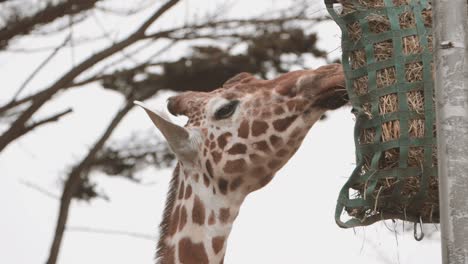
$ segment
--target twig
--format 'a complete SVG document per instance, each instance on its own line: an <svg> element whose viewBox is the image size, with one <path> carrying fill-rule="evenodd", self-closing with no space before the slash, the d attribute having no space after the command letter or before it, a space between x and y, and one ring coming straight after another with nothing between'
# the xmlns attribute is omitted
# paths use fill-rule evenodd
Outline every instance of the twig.
<svg viewBox="0 0 468 264"><path fill-rule="evenodd" d="M50 198L57 200L61 197L60 196L51 192L44 188L34 183L24 180L19 180L19 183L40 193Z"/></svg>
<svg viewBox="0 0 468 264"><path fill-rule="evenodd" d="M176 33L180 31L186 31L190 32L194 30L206 28L214 28L223 26L227 29L237 28L242 25L253 24L257 25L277 23L284 23L293 20L302 20L306 21L310 23L315 22L320 22L326 19L321 17L313 18L308 18L296 15L292 16L279 18L267 19L231 19L216 21L211 21L199 24L184 26L156 32L149 34L145 35L145 38L166 38L171 36L170 34Z"/></svg>
<svg viewBox="0 0 468 264"><path fill-rule="evenodd" d="M109 229L97 228L88 227L76 226L67 226L66 229L67 231L78 232L91 233L107 235L113 235L126 236L130 237L135 238L152 241L152 242L156 241L157 237L155 236L150 235L142 233L127 231Z"/></svg>
<svg viewBox="0 0 468 264"><path fill-rule="evenodd" d="M35 69L21 85L13 97L10 103L12 103L16 100L19 95L26 87L29 83L52 59L70 40L72 35L68 35L60 45L56 47L48 57Z"/></svg>
<svg viewBox="0 0 468 264"><path fill-rule="evenodd" d="M37 127L47 123L58 121L61 117L70 113L74 111L70 108L66 110L58 113L54 115L36 122L26 127L25 130L28 131L32 130Z"/></svg>
<svg viewBox="0 0 468 264"><path fill-rule="evenodd" d="M14 140L18 138L31 131L40 126L48 123L57 121L62 117L72 112L72 108L70 108L66 110L58 113L54 115L36 122L35 122L28 126L23 126L16 128L16 134L14 134L11 140Z"/></svg>
<svg viewBox="0 0 468 264"><path fill-rule="evenodd" d="M109 33L101 22L95 14L93 11L92 17L98 27L102 33L109 41L112 45L115 44L115 40L112 37L110 33ZM123 57L131 61L135 64L139 63L138 62L137 60L123 50L122 50L118 53L121 53Z"/></svg>
<svg viewBox="0 0 468 264"><path fill-rule="evenodd" d="M69 27L70 45L70 52L71 62L72 68L75 67L75 51L74 34L73 30L74 24L74 19L73 21L74 16L70 14L69 18L69 22L68 27Z"/></svg>
<svg viewBox="0 0 468 264"><path fill-rule="evenodd" d="M44 90L39 92L38 92L35 94L28 96L25 97L16 101L12 101L8 103L1 107L0 108L0 115L3 115L3 113L19 105L23 104L32 100L37 97L46 92L46 90Z"/></svg>
<svg viewBox="0 0 468 264"><path fill-rule="evenodd" d="M31 48L9 48L1 52L20 53L35 53L49 51L53 50L57 47L55 46L43 46L45 47ZM92 42L100 41L101 40L105 38L104 36L92 36L90 37L85 37L75 38L74 41L74 45L75 47L79 45L88 44ZM69 46L68 45L68 44L64 46L65 47Z"/></svg>
<svg viewBox="0 0 468 264"><path fill-rule="evenodd" d="M137 3L132 3L132 4L135 8L127 10L112 9L108 7L99 6L95 8L102 12L106 13L110 13L113 15L128 17L129 16L134 15L147 9L152 5L153 5L155 1L153 0L150 1L144 0ZM149 3L144 3L144 2L148 2Z"/></svg>
<svg viewBox="0 0 468 264"><path fill-rule="evenodd" d="M170 41L169 43L159 50L157 51L153 54L148 57L147 61L152 61L152 60L168 50L178 41ZM126 59L127 58L123 57L102 67L98 72L99 73L95 76L103 75L104 72L108 69L115 66ZM153 42L152 41L135 50L130 52L134 55L135 55L141 52L153 44ZM133 68L134 69L138 68L142 68L143 65L147 64L147 66L151 66L160 65L160 63L144 63L140 65Z"/></svg>

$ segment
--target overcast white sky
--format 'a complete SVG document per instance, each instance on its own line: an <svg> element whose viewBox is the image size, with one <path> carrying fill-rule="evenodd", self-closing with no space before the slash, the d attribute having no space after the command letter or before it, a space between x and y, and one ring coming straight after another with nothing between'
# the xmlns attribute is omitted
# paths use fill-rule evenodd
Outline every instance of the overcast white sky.
<svg viewBox="0 0 468 264"><path fill-rule="evenodd" d="M400 225L397 234L390 231L392 224L377 223L370 227L345 230L337 227L333 218L338 192L354 167L353 118L348 107L329 114L328 119L315 125L296 154L268 186L250 195L244 203L229 239L225 264L242 263L372 263L440 263L440 247L438 235L419 243L415 241L411 233L403 233ZM69 167L79 160L95 139L103 130L121 102L120 96L92 85L60 94L60 99L46 106L36 117L72 106L75 112L59 123L47 126L27 135L0 154L0 263L11 264L45 263L58 211L58 201L23 185L21 182L32 182L60 195L60 180ZM120 178L111 178L96 174L94 179L110 198L110 202L97 199L90 203L73 202L68 227L91 227L142 233L155 238L151 241L127 236L95 234L73 231L66 232L59 259L59 264L98 263L135 263L148 264L153 263L156 241L171 169L159 170L148 168L139 175L147 185L139 185ZM2 79L0 101L5 102L10 98L21 82L48 54L44 53L27 54L9 53L0 55L0 75ZM69 50L63 52L31 85L27 93L41 88L51 82L70 66L72 60ZM173 25L196 13L202 13L222 0L210 1L191 1L187 4L181 4L166 17L162 26ZM229 14L247 16L284 5L286 1L260 0L237 0ZM141 111L134 110L116 130L113 139L122 138L132 132L153 128L148 119ZM316 28L321 38L320 47L339 57L340 32L331 21ZM73 60L78 61L105 45L104 41L75 50ZM152 10L148 10L140 17L119 26L118 36L122 36ZM155 108L164 109L165 94L149 103ZM94 24L89 23L80 28L86 32L99 34ZM28 43L26 39L21 43L24 47L46 45L40 42ZM113 28L111 18L101 17L109 28ZM325 11L321 1L317 1L316 11ZM324 61L310 61L311 68L321 65ZM166 54L176 58L179 54ZM118 5L126 2L115 0ZM425 225L426 230L435 228Z"/></svg>

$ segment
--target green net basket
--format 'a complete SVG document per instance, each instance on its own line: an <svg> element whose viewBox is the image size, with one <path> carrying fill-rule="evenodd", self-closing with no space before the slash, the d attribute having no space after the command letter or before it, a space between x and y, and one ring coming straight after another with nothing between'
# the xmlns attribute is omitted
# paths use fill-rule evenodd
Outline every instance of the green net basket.
<svg viewBox="0 0 468 264"><path fill-rule="evenodd" d="M426 0L325 0L328 11L342 31L342 61L346 79L346 86L356 119L355 132L356 160L356 168L340 192L337 204L335 218L338 225L345 228L368 225L380 220L391 219L399 219L414 222L435 223L439 222L438 189L433 79L432 30L432 15L431 2ZM344 210L348 213L347 220L342 220Z"/></svg>

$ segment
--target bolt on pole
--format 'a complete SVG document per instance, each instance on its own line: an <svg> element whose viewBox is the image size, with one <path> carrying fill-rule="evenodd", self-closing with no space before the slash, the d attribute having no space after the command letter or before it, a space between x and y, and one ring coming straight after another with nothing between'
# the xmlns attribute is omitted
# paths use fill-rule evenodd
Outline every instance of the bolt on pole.
<svg viewBox="0 0 468 264"><path fill-rule="evenodd" d="M468 52L467 48L468 38L467 24L468 8L467 0L433 0L434 58L437 123L439 189L442 254L443 264L468 264Z"/></svg>

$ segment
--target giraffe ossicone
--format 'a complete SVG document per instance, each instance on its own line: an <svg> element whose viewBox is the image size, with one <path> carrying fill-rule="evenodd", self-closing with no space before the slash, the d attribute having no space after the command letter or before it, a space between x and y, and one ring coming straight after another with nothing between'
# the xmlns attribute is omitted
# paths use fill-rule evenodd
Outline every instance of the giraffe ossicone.
<svg viewBox="0 0 468 264"><path fill-rule="evenodd" d="M328 110L339 108L347 103L343 70L340 64L331 64L312 70L296 71L284 74L273 80L260 80L247 73L238 74L229 80L220 88L211 92L185 92L170 98L168 102L168 111L174 115L184 115L189 118L185 128L174 124L140 103L152 121L161 131L179 161L174 171L160 228L160 237L157 248L157 262L163 264L171 264L175 263L194 264L223 263L227 240L233 223L246 196L250 193L261 188L271 181L275 174L294 154L312 125Z"/></svg>

